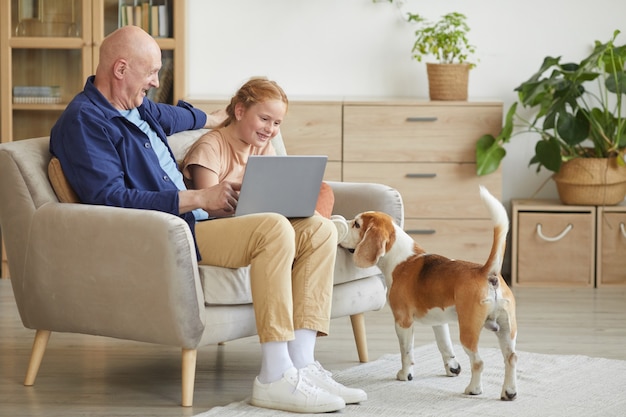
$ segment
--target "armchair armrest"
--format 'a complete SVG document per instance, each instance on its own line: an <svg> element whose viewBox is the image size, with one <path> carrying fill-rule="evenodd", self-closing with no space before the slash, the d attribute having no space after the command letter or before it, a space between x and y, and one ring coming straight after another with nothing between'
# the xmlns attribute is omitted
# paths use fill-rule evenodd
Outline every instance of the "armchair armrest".
<svg viewBox="0 0 626 417"><path fill-rule="evenodd" d="M328 184L332 187L335 199L333 214L339 214L343 216L347 219L351 219L357 214L364 211L381 211L391 215L400 227L403 227L404 218L404 214L402 198L399 192L395 189L382 184L372 183L337 182L329 181Z"/></svg>
<svg viewBox="0 0 626 417"><path fill-rule="evenodd" d="M92 334L191 348L196 348L204 328L204 305L192 235L186 223L176 216L161 212L69 203L48 203L36 210L30 232L24 278L24 293L29 295L21 312L25 326L31 328Z"/></svg>

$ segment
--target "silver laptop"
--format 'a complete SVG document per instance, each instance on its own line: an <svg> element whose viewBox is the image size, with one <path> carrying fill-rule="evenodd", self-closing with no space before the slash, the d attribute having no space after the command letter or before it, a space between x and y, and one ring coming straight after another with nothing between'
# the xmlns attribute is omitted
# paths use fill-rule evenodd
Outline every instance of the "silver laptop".
<svg viewBox="0 0 626 417"><path fill-rule="evenodd" d="M327 161L327 156L317 155L290 155L288 156L250 156L247 163L235 215L239 216L252 213L269 212L278 213L290 218L299 217L308 217L314 214Z"/></svg>

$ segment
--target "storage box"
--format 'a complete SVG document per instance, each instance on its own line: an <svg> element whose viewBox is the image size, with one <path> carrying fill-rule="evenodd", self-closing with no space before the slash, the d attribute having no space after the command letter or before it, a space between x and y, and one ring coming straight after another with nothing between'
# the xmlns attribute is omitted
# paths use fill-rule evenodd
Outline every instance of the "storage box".
<svg viewBox="0 0 626 417"><path fill-rule="evenodd" d="M598 207L597 218L597 251L596 282L598 287L613 286L626 286L626 204L622 203L623 205Z"/></svg>
<svg viewBox="0 0 626 417"><path fill-rule="evenodd" d="M552 287L593 287L595 282L595 236L596 206L571 206L561 205L558 201L544 200L512 200L512 283L517 286Z"/></svg>

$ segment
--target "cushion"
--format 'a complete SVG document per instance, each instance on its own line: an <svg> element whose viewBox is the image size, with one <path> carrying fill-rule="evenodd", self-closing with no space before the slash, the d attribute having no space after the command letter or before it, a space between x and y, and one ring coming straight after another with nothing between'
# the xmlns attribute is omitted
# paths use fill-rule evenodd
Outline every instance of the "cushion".
<svg viewBox="0 0 626 417"><path fill-rule="evenodd" d="M332 214L334 203L334 194L332 189L330 185L325 182L322 182L318 199L316 206L316 211L324 217L329 218Z"/></svg>
<svg viewBox="0 0 626 417"><path fill-rule="evenodd" d="M48 176L51 184L60 202L65 203L80 203L80 200L67 180L62 170L60 162L57 157L52 157L48 165Z"/></svg>

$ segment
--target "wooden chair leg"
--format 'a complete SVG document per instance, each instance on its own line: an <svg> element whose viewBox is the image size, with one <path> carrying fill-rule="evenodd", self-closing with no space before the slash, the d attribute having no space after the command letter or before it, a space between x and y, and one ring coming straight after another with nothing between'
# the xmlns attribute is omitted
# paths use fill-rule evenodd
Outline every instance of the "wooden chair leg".
<svg viewBox="0 0 626 417"><path fill-rule="evenodd" d="M25 386L30 386L34 385L42 359L46 349L51 333L49 330L37 330L35 336L28 367L24 383Z"/></svg>
<svg viewBox="0 0 626 417"><path fill-rule="evenodd" d="M366 333L364 313L352 315L350 317L354 336L356 344L359 361L363 363L368 362L368 353Z"/></svg>
<svg viewBox="0 0 626 417"><path fill-rule="evenodd" d="M182 407L190 407L193 405L193 401L195 378L197 351L196 349L182 349Z"/></svg>

